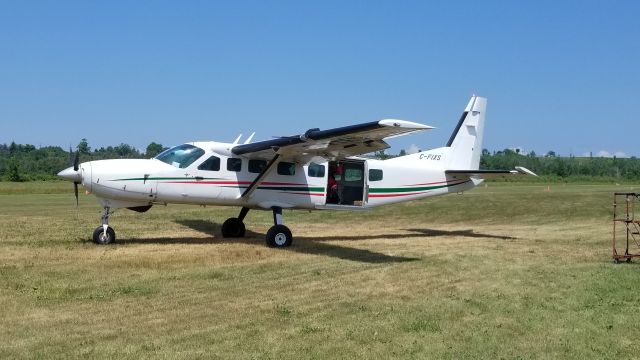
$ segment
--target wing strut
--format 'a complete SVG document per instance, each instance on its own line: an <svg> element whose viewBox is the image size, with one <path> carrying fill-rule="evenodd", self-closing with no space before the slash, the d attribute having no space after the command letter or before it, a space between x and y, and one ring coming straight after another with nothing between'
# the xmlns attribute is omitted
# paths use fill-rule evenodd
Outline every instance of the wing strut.
<svg viewBox="0 0 640 360"><path fill-rule="evenodd" d="M249 186L243 193L240 198L246 198L250 196L256 190L258 186L271 170L280 156L277 152L274 157L270 160L266 167L263 169Z"/></svg>

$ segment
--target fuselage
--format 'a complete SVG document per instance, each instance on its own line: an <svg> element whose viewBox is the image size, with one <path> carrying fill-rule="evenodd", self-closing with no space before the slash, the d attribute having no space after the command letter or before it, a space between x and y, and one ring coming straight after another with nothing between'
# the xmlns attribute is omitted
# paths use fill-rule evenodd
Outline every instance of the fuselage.
<svg viewBox="0 0 640 360"><path fill-rule="evenodd" d="M79 183L95 195L103 207L101 225L93 231L93 241L99 244L110 244L116 240L115 230L109 225L109 216L116 208L126 208L141 212L147 211L155 204L171 203L232 206L241 208L238 215L227 219L220 226L220 234L226 238L244 237L246 232L244 220L250 209L264 209L273 212L273 224L264 235L267 245L273 247L290 247L293 240L292 232L284 223L283 209L334 210L366 210L378 206L468 190L480 184L486 175L532 173L525 169L510 171L479 171L486 104L486 99L472 95L446 146L384 161L357 156L389 148L386 139L434 128L427 125L394 119L387 119L322 130L314 127L301 134L250 143L238 144L240 137L233 143L203 142L187 143L167 149L153 159L121 159L94 161L79 164L78 154L74 157L73 166L60 172L59 176L74 183L74 193L77 201Z"/></svg>
<svg viewBox="0 0 640 360"><path fill-rule="evenodd" d="M113 208L140 208L159 203L240 206L250 208L270 209L275 206L282 208L350 210L373 208L377 206L467 190L477 185L481 181L467 178L458 179L445 175L446 149L441 148L388 160L380 160L361 158L349 158L334 162L330 161L280 162L265 176L250 196L241 196L266 165L267 161L236 156L228 151L233 144L213 142L195 142L173 148L153 159L118 159L93 161L82 163L76 176L81 179L80 183L104 205ZM337 186L332 186L330 177L335 177Z"/></svg>

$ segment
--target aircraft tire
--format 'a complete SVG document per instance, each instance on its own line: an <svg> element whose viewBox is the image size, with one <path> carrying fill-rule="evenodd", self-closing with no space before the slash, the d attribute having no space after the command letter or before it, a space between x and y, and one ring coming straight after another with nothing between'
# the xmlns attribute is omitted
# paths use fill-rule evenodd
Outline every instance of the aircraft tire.
<svg viewBox="0 0 640 360"><path fill-rule="evenodd" d="M245 236L246 229L245 228L245 224L237 218L228 218L223 224L221 228L222 236L225 238L240 238Z"/></svg>
<svg viewBox="0 0 640 360"><path fill-rule="evenodd" d="M269 247L273 247L280 248L291 246L293 238L290 229L283 225L273 225L268 231L266 235L266 242Z"/></svg>
<svg viewBox="0 0 640 360"><path fill-rule="evenodd" d="M99 226L94 230L93 235L93 240L95 244L102 245L107 245L116 242L116 235L114 230L110 227L107 228L106 233L104 231L103 226Z"/></svg>

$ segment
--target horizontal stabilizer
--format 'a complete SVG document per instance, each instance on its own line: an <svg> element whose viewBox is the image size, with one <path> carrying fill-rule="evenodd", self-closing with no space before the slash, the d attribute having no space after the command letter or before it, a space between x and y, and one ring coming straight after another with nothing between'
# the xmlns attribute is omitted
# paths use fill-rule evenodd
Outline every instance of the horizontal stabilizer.
<svg viewBox="0 0 640 360"><path fill-rule="evenodd" d="M503 177L511 175L522 175L537 176L535 173L523 167L515 167L515 170L446 170L444 174L456 177L470 177L486 179L491 178L496 178Z"/></svg>

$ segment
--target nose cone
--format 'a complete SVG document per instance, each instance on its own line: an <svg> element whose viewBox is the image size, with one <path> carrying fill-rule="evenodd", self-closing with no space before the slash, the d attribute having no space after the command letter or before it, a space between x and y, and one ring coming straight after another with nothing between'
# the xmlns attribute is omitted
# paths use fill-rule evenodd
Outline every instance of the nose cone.
<svg viewBox="0 0 640 360"><path fill-rule="evenodd" d="M74 170L73 166L68 168L63 170L56 175L68 181L70 181L80 183L82 182L82 176L80 172L80 170Z"/></svg>

